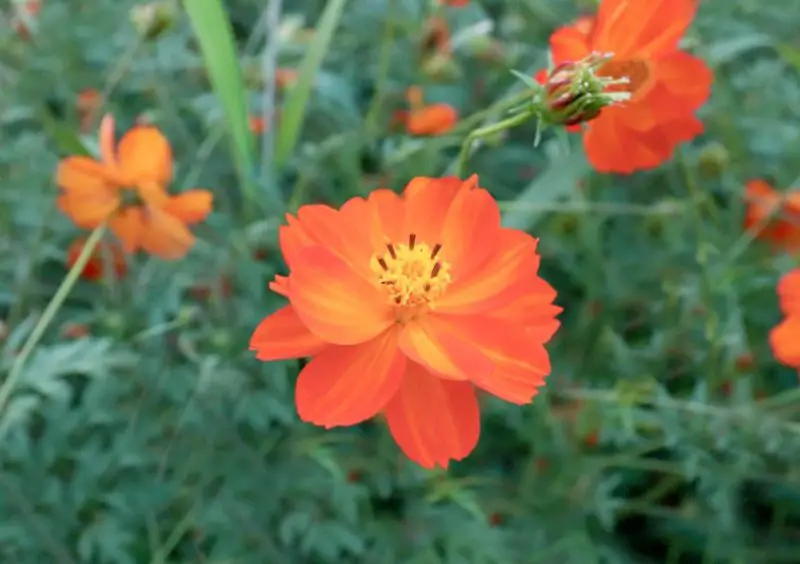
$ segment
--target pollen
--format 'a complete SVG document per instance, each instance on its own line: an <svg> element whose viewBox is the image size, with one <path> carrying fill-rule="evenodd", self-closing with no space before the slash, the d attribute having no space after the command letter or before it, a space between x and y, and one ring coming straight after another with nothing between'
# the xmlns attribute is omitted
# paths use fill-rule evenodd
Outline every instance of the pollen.
<svg viewBox="0 0 800 564"><path fill-rule="evenodd" d="M443 293L451 281L450 264L440 258L442 247L439 243L432 246L416 240L416 235L412 233L406 243L390 243L386 245L386 252L373 255L371 262L371 268L376 275L379 284L385 289L388 299L396 306L414 309L431 307L434 300Z"/></svg>

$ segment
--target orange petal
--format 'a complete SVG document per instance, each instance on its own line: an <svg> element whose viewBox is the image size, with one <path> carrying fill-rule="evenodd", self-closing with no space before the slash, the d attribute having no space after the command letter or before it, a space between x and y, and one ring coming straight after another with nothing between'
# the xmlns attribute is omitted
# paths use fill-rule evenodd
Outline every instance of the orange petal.
<svg viewBox="0 0 800 564"><path fill-rule="evenodd" d="M536 250L537 241L527 233L517 230L504 228L499 231L495 251L476 271L459 279L455 279L436 303L436 311L443 313L468 314L487 312L503 307L526 293L536 276L539 260Z"/></svg>
<svg viewBox="0 0 800 564"><path fill-rule="evenodd" d="M397 347L397 331L388 331L374 339L357 345L328 347L312 359L299 375L296 386L296 403L299 416L304 421L329 428L337 426L346 426L358 424L376 415L398 391L405 371L406 360Z"/></svg>
<svg viewBox="0 0 800 564"><path fill-rule="evenodd" d="M394 243L405 240L409 234L404 232L405 220L405 207L402 197L393 191L386 189L379 189L371 192L367 200L371 214L370 233L372 241L372 247L375 251L388 243Z"/></svg>
<svg viewBox="0 0 800 564"><path fill-rule="evenodd" d="M603 0L599 7L592 40L592 49L602 52L612 52L620 58L650 58L668 53L677 49L678 43L693 20L697 9L697 0Z"/></svg>
<svg viewBox="0 0 800 564"><path fill-rule="evenodd" d="M438 465L446 469L451 460L462 460L476 447L480 432L480 412L474 389L468 382L442 380L429 373L420 365L409 363L400 389L384 410L391 434L404 453L414 462L425 468L433 468Z"/></svg>
<svg viewBox="0 0 800 564"><path fill-rule="evenodd" d="M550 36L550 47L553 60L555 64L557 64L568 61L576 61L582 59L591 53L591 49L588 44L586 35L580 28L573 26L566 26L558 29ZM548 76L545 70L544 79Z"/></svg>
<svg viewBox="0 0 800 564"><path fill-rule="evenodd" d="M488 191L481 189L468 189L459 191L453 200L443 224L441 240L442 248L442 258L451 263L453 278L467 275L480 265L495 248L500 230L501 217L499 207ZM477 176L474 181L477 185Z"/></svg>
<svg viewBox="0 0 800 564"><path fill-rule="evenodd" d="M783 364L791 367L800 369L800 316L796 315L792 315L785 319L781 323L771 330L769 337L770 344L774 355L777 360Z"/></svg>
<svg viewBox="0 0 800 564"><path fill-rule="evenodd" d="M456 177L435 178L425 177L415 177L408 183L402 195L406 203L405 226L403 230L406 237L410 234L416 234L417 240L432 246L441 242L442 229L450 207L456 195L465 183ZM475 179L470 179L470 183L464 189L472 187L475 183Z"/></svg>
<svg viewBox="0 0 800 564"><path fill-rule="evenodd" d="M787 315L800 315L800 268L797 268L784 275L780 280L777 287L777 291L782 312Z"/></svg>
<svg viewBox="0 0 800 564"><path fill-rule="evenodd" d="M176 195L169 198L163 208L165 212L175 217L186 224L192 224L204 221L212 209L213 199L213 195L210 191L201 189L192 189Z"/></svg>
<svg viewBox="0 0 800 564"><path fill-rule="evenodd" d="M183 258L194 244L195 239L184 223L160 209L153 207L147 207L143 212L144 222L141 237L141 248L146 252L164 260L174 260Z"/></svg>
<svg viewBox="0 0 800 564"><path fill-rule="evenodd" d="M454 128L458 121L459 116L457 110L448 104L439 103L425 106L411 111L408 115L406 122L407 131L412 135L423 136L432 136L445 134Z"/></svg>
<svg viewBox="0 0 800 564"><path fill-rule="evenodd" d="M556 297L556 291L545 281L537 276L532 282L527 292L505 306L494 311L491 316L520 324L537 339L543 344L547 343L558 329L561 323L555 318L563 309L552 303Z"/></svg>
<svg viewBox="0 0 800 564"><path fill-rule="evenodd" d="M289 267L291 269L296 262L297 256L301 250L307 247L319 245L319 242L315 241L303 227L299 220L293 216L286 214L287 224L279 227L279 243L284 260Z"/></svg>
<svg viewBox="0 0 800 564"><path fill-rule="evenodd" d="M280 275L276 275L273 281L269 283L269 288L276 293L283 296L287 298L289 297L289 277Z"/></svg>
<svg viewBox="0 0 800 564"><path fill-rule="evenodd" d="M297 217L304 231L317 245L325 247L349 265L352 270L368 280L374 277L369 267L372 251L369 227L370 215L366 201L361 198L353 198L344 204L339 211L325 205L307 205L300 208L297 213Z"/></svg>
<svg viewBox="0 0 800 564"><path fill-rule="evenodd" d="M109 180L108 170L101 163L86 157L67 157L60 162L57 171L57 183L63 192L57 199L58 208L69 217L80 227L90 229L97 227L112 213L116 210L120 203L119 194Z"/></svg>
<svg viewBox="0 0 800 564"><path fill-rule="evenodd" d="M405 325L400 335L399 345L401 349L411 360L424 366L429 370L443 377L458 380L486 380L493 370L492 362L469 341L459 338L452 320L438 316L428 315L410 322Z"/></svg>
<svg viewBox="0 0 800 564"><path fill-rule="evenodd" d="M469 343L491 361L494 370L477 374L472 379L474 384L502 399L517 404L529 403L540 387L544 385L546 376L551 370L549 357L543 346L543 342L535 340L534 335L525 331L523 326L515 323L482 315L476 316L441 316L441 320L447 323L456 337L462 341Z"/></svg>
<svg viewBox="0 0 800 564"><path fill-rule="evenodd" d="M138 184L146 182L152 182L163 185L171 184L173 160L171 147L169 143L159 130L151 126L136 126L127 132L120 141L117 150L117 161L120 172L130 184Z"/></svg>
<svg viewBox="0 0 800 564"><path fill-rule="evenodd" d="M309 329L321 338L333 344L352 345L372 339L395 323L394 313L383 294L374 286L361 277L331 251L321 247L308 247L297 254L297 262L292 270L289 297L298 315Z"/></svg>
<svg viewBox="0 0 800 564"><path fill-rule="evenodd" d="M141 244L142 233L144 228L144 221L141 207L137 206L123 209L112 218L109 223L109 227L121 242L124 250L128 253L134 253L140 248Z"/></svg>
<svg viewBox="0 0 800 564"><path fill-rule="evenodd" d="M308 357L317 354L328 344L309 331L296 314L291 306L287 305L263 319L255 329L250 340L249 349L255 351L257 360L269 361Z"/></svg>

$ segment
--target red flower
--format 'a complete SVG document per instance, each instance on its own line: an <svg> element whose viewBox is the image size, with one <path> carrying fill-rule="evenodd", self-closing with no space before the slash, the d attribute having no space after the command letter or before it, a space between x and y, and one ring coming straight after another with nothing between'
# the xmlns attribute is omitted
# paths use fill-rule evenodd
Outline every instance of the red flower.
<svg viewBox="0 0 800 564"><path fill-rule="evenodd" d="M389 190L375 190L368 199L352 198L339 211L323 205L305 205L279 230L280 245L291 275L277 276L270 289L288 298L289 304L266 318L254 332L249 346L263 361L313 356L300 374L296 387L296 404L301 419L327 428L354 425L383 413L397 443L410 459L425 467L443 466L467 456L477 444L480 424L476 387L517 405L531 402L551 368L545 346L558 327L555 291L538 276L537 240L522 231L501 227L498 205L473 175L468 181L415 177L400 196Z"/></svg>
<svg viewBox="0 0 800 564"><path fill-rule="evenodd" d="M770 332L770 344L775 358L783 364L800 370L800 267L784 275L778 285L777 290L781 310L786 317Z"/></svg>
<svg viewBox="0 0 800 564"><path fill-rule="evenodd" d="M629 173L658 166L669 159L679 144L690 140L702 132L703 126L694 113L709 97L713 75L703 61L678 49L678 43L693 20L696 10L696 0L602 0L593 25L584 18L569 26L561 28L552 35L550 44L555 64L580 60L594 52L613 54L611 60L598 70L598 77L627 78L630 83L611 87L606 91L628 91L632 96L627 102L603 109L600 116L587 125L584 137L584 144L589 161L596 170L604 172Z"/></svg>
<svg viewBox="0 0 800 564"><path fill-rule="evenodd" d="M761 226L761 230L757 237L789 252L800 252L800 191L792 191L782 195L763 180L752 180L746 184L746 193L747 207L744 220L744 229L752 229ZM776 208L783 206L777 213Z"/></svg>
<svg viewBox="0 0 800 564"><path fill-rule="evenodd" d="M122 246L116 243L101 242L93 250L81 274L82 278L91 281L96 281L103 278L106 269L118 279L122 278L127 272L126 256ZM73 242L69 247L67 253L67 264L70 269L74 266L86 243L86 238L81 238Z"/></svg>

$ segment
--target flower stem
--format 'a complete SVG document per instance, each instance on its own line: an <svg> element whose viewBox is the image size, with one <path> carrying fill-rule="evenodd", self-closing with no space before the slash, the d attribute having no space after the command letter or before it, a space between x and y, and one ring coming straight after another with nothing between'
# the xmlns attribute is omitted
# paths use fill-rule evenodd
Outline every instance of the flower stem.
<svg viewBox="0 0 800 564"><path fill-rule="evenodd" d="M0 413L3 410L21 374L25 361L36 346L74 286L105 231L105 224L102 224L91 233L76 261L65 277L24 344L20 352L15 359L8 376L0 388Z"/></svg>
<svg viewBox="0 0 800 564"><path fill-rule="evenodd" d="M466 171L467 162L470 156L473 143L478 140L518 126L530 120L535 114L533 111L526 111L503 120L474 130L467 136L461 147L456 170L456 176L462 179Z"/></svg>

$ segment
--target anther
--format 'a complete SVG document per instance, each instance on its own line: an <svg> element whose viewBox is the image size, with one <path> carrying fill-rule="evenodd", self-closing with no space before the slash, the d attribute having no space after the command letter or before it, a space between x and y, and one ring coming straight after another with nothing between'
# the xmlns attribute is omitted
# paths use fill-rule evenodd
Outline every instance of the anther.
<svg viewBox="0 0 800 564"><path fill-rule="evenodd" d="M397 259L397 255L395 250L392 244L390 243L386 245L386 246L390 255L391 255L392 259Z"/></svg>
<svg viewBox="0 0 800 564"><path fill-rule="evenodd" d="M416 236L415 234L410 234L409 239L409 250L413 250L415 246Z"/></svg>
<svg viewBox="0 0 800 564"><path fill-rule="evenodd" d="M377 261L384 271L388 271L388 266L386 262L383 258L378 258Z"/></svg>
<svg viewBox="0 0 800 564"><path fill-rule="evenodd" d="M431 259L435 258L439 252L441 250L442 246L441 244L437 244L433 247L431 255Z"/></svg>
<svg viewBox="0 0 800 564"><path fill-rule="evenodd" d="M431 277L434 278L437 276L440 271L441 267L441 263L437 262L438 263L435 263L431 272Z"/></svg>

